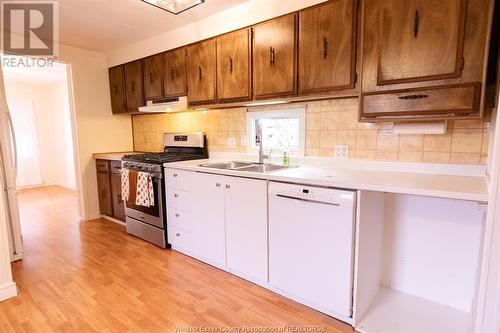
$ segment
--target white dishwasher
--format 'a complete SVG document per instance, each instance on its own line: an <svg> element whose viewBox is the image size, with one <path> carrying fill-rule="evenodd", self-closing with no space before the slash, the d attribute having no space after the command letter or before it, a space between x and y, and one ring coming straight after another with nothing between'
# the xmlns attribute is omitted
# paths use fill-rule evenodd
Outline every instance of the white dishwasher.
<svg viewBox="0 0 500 333"><path fill-rule="evenodd" d="M348 320L352 315L353 258L356 192L352 191L282 183L269 182L269 281L273 288L285 295L302 303L342 320Z"/></svg>

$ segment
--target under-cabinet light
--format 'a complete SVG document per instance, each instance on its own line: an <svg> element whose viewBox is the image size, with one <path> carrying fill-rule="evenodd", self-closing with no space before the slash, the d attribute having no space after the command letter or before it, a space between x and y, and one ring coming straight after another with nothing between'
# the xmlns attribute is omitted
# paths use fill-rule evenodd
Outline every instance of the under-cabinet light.
<svg viewBox="0 0 500 333"><path fill-rule="evenodd" d="M261 106L270 105L283 104L287 102L285 101L269 101L267 102L256 102L245 104L245 106Z"/></svg>

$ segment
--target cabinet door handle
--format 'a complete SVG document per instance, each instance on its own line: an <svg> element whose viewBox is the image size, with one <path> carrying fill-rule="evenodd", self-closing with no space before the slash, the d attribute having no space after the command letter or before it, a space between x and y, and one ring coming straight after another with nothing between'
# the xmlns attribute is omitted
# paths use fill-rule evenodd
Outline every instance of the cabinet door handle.
<svg viewBox="0 0 500 333"><path fill-rule="evenodd" d="M226 189L230 189L232 187L228 184L226 184L225 187Z"/></svg>
<svg viewBox="0 0 500 333"><path fill-rule="evenodd" d="M176 212L175 217L179 217L180 216L178 212L177 214Z"/></svg>
<svg viewBox="0 0 500 333"><path fill-rule="evenodd" d="M220 183L216 183L216 187L220 187L222 185Z"/></svg>
<svg viewBox="0 0 500 333"><path fill-rule="evenodd" d="M405 100L422 99L427 98L430 96L423 94L413 94L415 95L411 95L399 96L398 99Z"/></svg>
<svg viewBox="0 0 500 333"><path fill-rule="evenodd" d="M199 71L199 81L203 80L202 79L202 70L201 66L198 67Z"/></svg>
<svg viewBox="0 0 500 333"><path fill-rule="evenodd" d="M119 203L121 203L123 201L122 198L121 194L119 193L117 197L118 204Z"/></svg>
<svg viewBox="0 0 500 333"><path fill-rule="evenodd" d="M419 11L417 10L415 10L414 21L414 38L416 38L418 37L419 27L420 20Z"/></svg>
<svg viewBox="0 0 500 333"><path fill-rule="evenodd" d="M131 88L132 92L135 92L136 88L136 84L135 81L131 81Z"/></svg>
<svg viewBox="0 0 500 333"><path fill-rule="evenodd" d="M325 60L328 56L328 52L329 44L327 39L325 35L323 38L323 57Z"/></svg>
<svg viewBox="0 0 500 333"><path fill-rule="evenodd" d="M175 76L174 70L172 69L170 69L170 76L171 80L174 80Z"/></svg>
<svg viewBox="0 0 500 333"><path fill-rule="evenodd" d="M275 63L275 50L271 45L270 50L270 56L269 54L270 60L270 65L274 65Z"/></svg>
<svg viewBox="0 0 500 333"><path fill-rule="evenodd" d="M229 69L229 70L232 75L233 69L233 58L231 57L230 56L229 61L230 62Z"/></svg>

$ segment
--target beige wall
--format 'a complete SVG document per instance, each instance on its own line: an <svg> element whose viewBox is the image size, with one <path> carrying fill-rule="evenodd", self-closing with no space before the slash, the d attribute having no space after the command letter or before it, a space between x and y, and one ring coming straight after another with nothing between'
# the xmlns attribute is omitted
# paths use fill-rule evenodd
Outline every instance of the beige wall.
<svg viewBox="0 0 500 333"><path fill-rule="evenodd" d="M393 133L393 123L371 124L358 122L358 98L352 98L288 105L293 107L301 105L306 107L306 156L333 156L335 144L348 144L350 158L367 159L466 164L486 164L488 148L488 134L490 125L489 114L484 120L470 121L450 121L446 135L398 135ZM200 112L189 112L173 114L143 115L133 117L135 150L154 151L161 151L161 133L171 131L205 131L208 137L209 151L229 151L246 152L246 147L240 145L240 137L246 134L246 108L214 110ZM227 137L236 137L237 148L227 148L226 143ZM287 108L284 106L266 108L268 109Z"/></svg>
<svg viewBox="0 0 500 333"><path fill-rule="evenodd" d="M91 155L96 152L127 151L132 150L132 132L130 116L113 116L111 110L109 86L106 57L104 54L63 45L60 48L60 60L71 65L73 87L74 105L76 116L74 123L76 124L76 134L78 145L77 157L80 169L82 203L84 207L84 219L91 219L99 216L96 173L95 164Z"/></svg>
<svg viewBox="0 0 500 333"><path fill-rule="evenodd" d="M108 54L108 62L110 66L116 65L161 52L234 30L304 8L324 1L326 0L247 0L241 4L218 13L145 40L139 41L114 50Z"/></svg>

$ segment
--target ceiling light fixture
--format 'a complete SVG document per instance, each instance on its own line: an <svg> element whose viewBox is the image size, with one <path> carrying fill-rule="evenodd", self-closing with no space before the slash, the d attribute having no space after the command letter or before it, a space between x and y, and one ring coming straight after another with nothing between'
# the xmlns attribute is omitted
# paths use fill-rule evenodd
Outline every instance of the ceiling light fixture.
<svg viewBox="0 0 500 333"><path fill-rule="evenodd" d="M205 2L205 0L140 0L161 9L169 12L176 15Z"/></svg>

